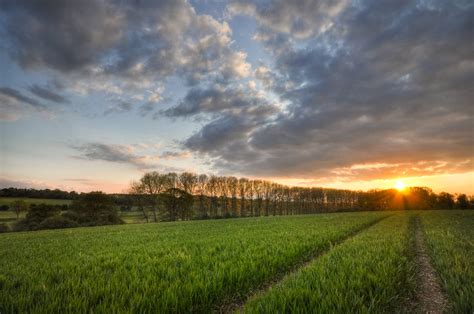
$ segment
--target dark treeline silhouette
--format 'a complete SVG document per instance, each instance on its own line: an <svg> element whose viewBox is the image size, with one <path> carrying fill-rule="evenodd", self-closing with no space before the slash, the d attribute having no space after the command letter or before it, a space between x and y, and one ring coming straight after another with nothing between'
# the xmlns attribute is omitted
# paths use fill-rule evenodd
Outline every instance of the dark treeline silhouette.
<svg viewBox="0 0 474 314"><path fill-rule="evenodd" d="M29 189L15 188L11 187L9 188L4 188L0 190L0 197L22 197L27 198L50 199L63 199L72 200L76 199L80 196L77 192L73 191L70 192L57 189L52 190L48 189L36 190L38 189Z"/></svg>
<svg viewBox="0 0 474 314"><path fill-rule="evenodd" d="M143 214L146 221L175 220L239 217L248 217L278 215L289 215L344 211L391 210L474 208L474 197L468 197L464 194L456 195L445 193L436 194L431 189L422 187L414 187L401 191L395 189L381 190L373 190L368 192L311 187L291 187L269 181L210 175L201 175L185 172L180 174L174 173L163 174L156 172L148 172L140 180L131 184L130 193L133 197L129 199Z"/></svg>

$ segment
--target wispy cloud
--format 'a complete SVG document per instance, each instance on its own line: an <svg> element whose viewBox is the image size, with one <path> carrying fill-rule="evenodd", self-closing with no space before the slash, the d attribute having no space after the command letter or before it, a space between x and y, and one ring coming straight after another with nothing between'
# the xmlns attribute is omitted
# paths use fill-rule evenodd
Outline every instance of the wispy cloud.
<svg viewBox="0 0 474 314"><path fill-rule="evenodd" d="M157 166L152 156L140 155L135 154L133 147L129 146L108 144L93 142L77 145L71 145L72 148L79 153L75 157L80 159L105 161L109 162L127 164L131 165L140 169L149 169Z"/></svg>
<svg viewBox="0 0 474 314"><path fill-rule="evenodd" d="M57 103L68 103L69 101L63 96L46 87L43 87L35 84L29 87L28 90L35 95L46 100L51 101Z"/></svg>
<svg viewBox="0 0 474 314"><path fill-rule="evenodd" d="M31 112L38 112L49 117L53 116L53 112L50 108L39 101L33 98L27 96L18 90L13 88L7 87L0 87L0 107L1 111L0 116L0 120L9 121L13 121L17 120L26 113Z"/></svg>

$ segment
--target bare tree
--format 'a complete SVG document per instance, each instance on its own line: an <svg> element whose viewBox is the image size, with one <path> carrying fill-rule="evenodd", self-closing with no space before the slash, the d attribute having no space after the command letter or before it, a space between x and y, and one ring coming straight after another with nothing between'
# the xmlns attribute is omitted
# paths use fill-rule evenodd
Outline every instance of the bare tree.
<svg viewBox="0 0 474 314"><path fill-rule="evenodd" d="M24 200L16 200L10 204L11 207L15 213L18 219L20 218L20 214L27 211L29 206L28 205Z"/></svg>
<svg viewBox="0 0 474 314"><path fill-rule="evenodd" d="M132 182L129 189L129 193L133 195L134 195L134 199L139 210L142 212L143 216L147 223L149 222L149 217L147 207L146 197L144 192L144 188L141 182Z"/></svg>
<svg viewBox="0 0 474 314"><path fill-rule="evenodd" d="M198 177L196 174L188 172L182 172L178 177L180 183L180 187L186 192L190 194L194 194L196 186L198 181Z"/></svg>
<svg viewBox="0 0 474 314"><path fill-rule="evenodd" d="M210 204L209 211L211 216L216 217L217 217L217 205L218 185L218 177L213 175L211 175L208 181L207 188L209 194L210 200Z"/></svg>
<svg viewBox="0 0 474 314"><path fill-rule="evenodd" d="M204 175L199 175L197 183L197 191L199 194L199 214L201 218L207 217L207 214L205 204L205 196L208 183L208 179L207 175L203 174Z"/></svg>
<svg viewBox="0 0 474 314"><path fill-rule="evenodd" d="M248 192L249 180L246 178L240 178L238 182L239 186L239 192L241 201L240 212L240 216L243 217L247 216L246 207L246 196Z"/></svg>
<svg viewBox="0 0 474 314"><path fill-rule="evenodd" d="M148 194L150 199L153 212L153 218L156 223L158 220L157 215L159 206L161 202L160 198L160 194L164 192L169 186L171 182L170 179L173 176L168 175L164 175L154 171L153 172L145 173L140 180L139 185L141 185L140 189L144 194Z"/></svg>
<svg viewBox="0 0 474 314"><path fill-rule="evenodd" d="M237 203L238 183L238 179L234 177L229 177L227 181L231 197L231 209L232 215L233 217L237 217Z"/></svg>
<svg viewBox="0 0 474 314"><path fill-rule="evenodd" d="M255 212L254 205L254 195L255 191L254 186L254 180L249 180L248 190L248 194L247 196L249 200L250 217L251 216L255 216L254 210Z"/></svg>

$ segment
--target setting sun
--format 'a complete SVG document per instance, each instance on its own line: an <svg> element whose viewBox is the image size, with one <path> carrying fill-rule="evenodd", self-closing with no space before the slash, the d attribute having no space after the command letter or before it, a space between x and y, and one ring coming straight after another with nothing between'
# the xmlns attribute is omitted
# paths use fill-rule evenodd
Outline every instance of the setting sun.
<svg viewBox="0 0 474 314"><path fill-rule="evenodd" d="M404 190L406 186L404 182L400 180L397 180L396 185L395 183L395 188L400 191L403 191Z"/></svg>

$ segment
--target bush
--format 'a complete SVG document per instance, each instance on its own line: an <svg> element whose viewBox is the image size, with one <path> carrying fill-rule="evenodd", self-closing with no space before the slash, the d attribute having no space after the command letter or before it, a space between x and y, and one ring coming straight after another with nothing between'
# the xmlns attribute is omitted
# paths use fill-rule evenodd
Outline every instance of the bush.
<svg viewBox="0 0 474 314"><path fill-rule="evenodd" d="M44 220L50 217L57 215L59 215L60 211L60 209L56 206L54 205L41 204L37 205L32 205L26 215L25 219L30 222L35 222L33 223L39 224Z"/></svg>
<svg viewBox="0 0 474 314"><path fill-rule="evenodd" d="M76 221L83 226L92 226L116 224L122 224L123 222L118 215L116 207L111 197L101 192L92 192L90 193L81 195L80 199L74 201L65 217Z"/></svg>
<svg viewBox="0 0 474 314"><path fill-rule="evenodd" d="M9 206L7 205L0 205L0 211L8 211L9 210Z"/></svg>
<svg viewBox="0 0 474 314"><path fill-rule="evenodd" d="M26 219L21 219L13 224L12 226L12 230L15 231L21 231L38 230L38 224L37 222L29 221Z"/></svg>
<svg viewBox="0 0 474 314"><path fill-rule="evenodd" d="M16 231L40 230L40 224L45 220L51 217L58 216L60 211L56 206L44 204L40 204L38 205L31 205L29 210L27 213L25 218L17 222L12 228Z"/></svg>
<svg viewBox="0 0 474 314"><path fill-rule="evenodd" d="M68 211L63 213L62 212L61 216L68 219L78 223L79 224L81 224L81 216L76 213L77 212L72 211Z"/></svg>
<svg viewBox="0 0 474 314"><path fill-rule="evenodd" d="M10 227L7 224L3 223L1 224L0 225L0 233L10 232L8 231L10 231Z"/></svg>
<svg viewBox="0 0 474 314"><path fill-rule="evenodd" d="M48 218L44 220L38 225L38 229L55 229L70 228L79 227L79 224L76 222L63 216L56 215L58 216L53 216Z"/></svg>

